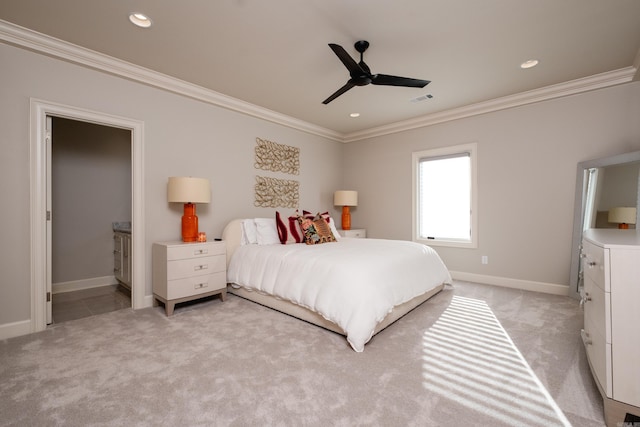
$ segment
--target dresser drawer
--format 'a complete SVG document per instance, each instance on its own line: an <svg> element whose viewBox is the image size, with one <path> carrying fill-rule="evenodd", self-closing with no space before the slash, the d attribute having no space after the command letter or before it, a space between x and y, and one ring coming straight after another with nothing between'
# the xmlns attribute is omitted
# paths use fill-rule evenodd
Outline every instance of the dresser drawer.
<svg viewBox="0 0 640 427"><path fill-rule="evenodd" d="M613 386L611 381L612 375L612 349L611 344L607 343L603 335L599 333L590 319L585 318L584 328L582 331L582 338L585 345L586 352L595 378L599 383L602 389L606 392L607 397L612 398L613 390Z"/></svg>
<svg viewBox="0 0 640 427"><path fill-rule="evenodd" d="M610 297L610 293L604 291L596 285L590 277L585 277L584 282L584 288L583 292L585 320L589 319L592 323L592 329L596 329L598 333L604 337L607 343L611 343L611 335L609 317L610 319L610 310L611 304Z"/></svg>
<svg viewBox="0 0 640 427"><path fill-rule="evenodd" d="M225 243L212 242L214 243L193 243L167 247L167 261L204 257L225 254L226 254Z"/></svg>
<svg viewBox="0 0 640 427"><path fill-rule="evenodd" d="M195 276L205 275L226 270L226 256L222 255L218 255L216 256L211 256L194 258L177 260L172 260L167 262L167 280L171 280Z"/></svg>
<svg viewBox="0 0 640 427"><path fill-rule="evenodd" d="M605 249L590 242L585 240L583 244L584 263L583 267L585 279L588 276L598 286L606 292L610 292L609 285L609 281L604 279L607 272L605 266L605 256L609 253Z"/></svg>
<svg viewBox="0 0 640 427"><path fill-rule="evenodd" d="M226 272L223 271L207 275L183 278L169 281L166 296L160 295L168 300L177 299L196 295L225 288L226 286Z"/></svg>

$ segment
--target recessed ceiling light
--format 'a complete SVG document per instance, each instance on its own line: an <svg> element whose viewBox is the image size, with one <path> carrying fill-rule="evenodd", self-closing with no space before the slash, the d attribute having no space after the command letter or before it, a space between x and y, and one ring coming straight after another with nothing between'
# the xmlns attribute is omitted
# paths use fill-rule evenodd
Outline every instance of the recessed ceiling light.
<svg viewBox="0 0 640 427"><path fill-rule="evenodd" d="M360 113L350 113L350 117L355 118L360 116Z"/></svg>
<svg viewBox="0 0 640 427"><path fill-rule="evenodd" d="M148 28L150 27L152 23L150 18L145 15L141 13L133 13L129 15L129 20L135 25L142 28Z"/></svg>
<svg viewBox="0 0 640 427"><path fill-rule="evenodd" d="M534 67L537 65L538 65L539 61L534 59L530 59L532 60L528 60L522 63L520 66L522 69L526 69Z"/></svg>

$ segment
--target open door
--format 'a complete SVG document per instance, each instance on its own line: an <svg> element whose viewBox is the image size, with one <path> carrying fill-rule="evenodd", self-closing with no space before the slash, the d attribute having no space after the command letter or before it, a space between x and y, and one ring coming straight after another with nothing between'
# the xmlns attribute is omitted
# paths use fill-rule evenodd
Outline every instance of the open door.
<svg viewBox="0 0 640 427"><path fill-rule="evenodd" d="M46 185L46 274L46 325L52 324L52 203L51 186L52 164L52 117L48 115L46 117L45 145L46 159L45 163Z"/></svg>
<svg viewBox="0 0 640 427"><path fill-rule="evenodd" d="M106 114L31 98L30 103L31 120L30 145L30 180L31 206L30 210L31 224L31 332L43 331L52 320L51 292L52 288L52 229L51 190L52 117L62 117L131 130L132 172L132 246L131 251L133 262L131 274L132 278L132 307L136 309L152 306L152 298L145 296L145 261L146 257L144 227L144 151L143 147L144 135L144 122Z"/></svg>

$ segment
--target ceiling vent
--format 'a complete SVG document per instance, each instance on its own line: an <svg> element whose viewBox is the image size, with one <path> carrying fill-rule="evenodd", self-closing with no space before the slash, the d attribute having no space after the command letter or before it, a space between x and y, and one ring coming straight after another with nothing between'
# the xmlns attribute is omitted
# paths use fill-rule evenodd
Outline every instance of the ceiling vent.
<svg viewBox="0 0 640 427"><path fill-rule="evenodd" d="M410 100L412 103L416 103L425 101L425 100L433 98L433 95L429 94L426 94L412 99Z"/></svg>

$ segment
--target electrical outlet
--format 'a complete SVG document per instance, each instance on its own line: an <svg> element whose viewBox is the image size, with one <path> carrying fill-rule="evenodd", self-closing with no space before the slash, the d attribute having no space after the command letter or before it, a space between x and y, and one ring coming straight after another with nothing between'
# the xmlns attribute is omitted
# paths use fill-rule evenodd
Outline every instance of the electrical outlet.
<svg viewBox="0 0 640 427"><path fill-rule="evenodd" d="M481 262L483 265L487 265L488 263L488 256L485 255L481 257Z"/></svg>

